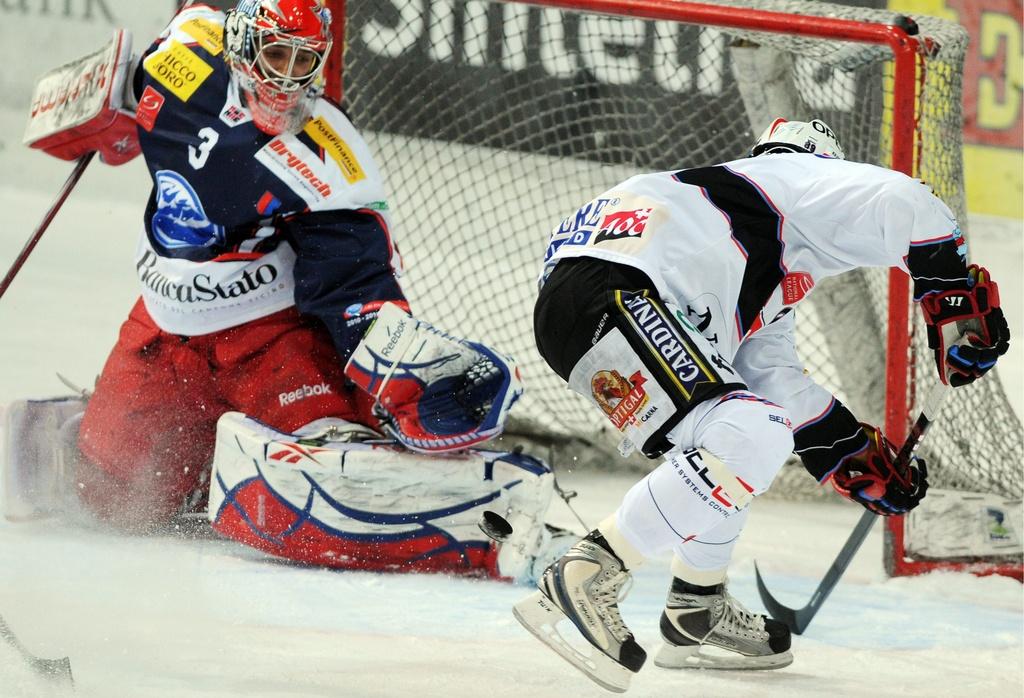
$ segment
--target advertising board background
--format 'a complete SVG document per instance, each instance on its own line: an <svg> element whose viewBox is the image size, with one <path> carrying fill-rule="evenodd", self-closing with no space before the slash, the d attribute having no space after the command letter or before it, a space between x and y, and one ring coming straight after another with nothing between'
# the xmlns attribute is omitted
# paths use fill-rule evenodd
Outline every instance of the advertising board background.
<svg viewBox="0 0 1024 698"><path fill-rule="evenodd" d="M929 14L961 22L972 36L964 77L964 126L966 183L969 211L1024 219L1024 97L1021 90L1024 74L1022 6L1019 0L888 0L889 9L912 14ZM36 79L47 70L101 46L116 27L131 28L137 52L157 35L175 9L176 0L0 0L0 19L9 30L0 48L2 64L19 68L0 72L0 90L9 106L27 108ZM20 142L21 133L4 133L0 138L9 147ZM846 5L879 6L886 0L849 0ZM707 104L708 109L715 107L713 98ZM417 67L405 65L406 72Z"/></svg>

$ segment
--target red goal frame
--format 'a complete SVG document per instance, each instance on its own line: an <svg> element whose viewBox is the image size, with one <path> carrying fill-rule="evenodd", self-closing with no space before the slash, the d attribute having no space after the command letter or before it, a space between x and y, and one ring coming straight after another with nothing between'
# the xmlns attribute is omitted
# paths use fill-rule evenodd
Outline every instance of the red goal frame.
<svg viewBox="0 0 1024 698"><path fill-rule="evenodd" d="M919 149L918 91L924 79L926 43L915 36L917 28L911 19L901 26L848 19L821 17L755 9L720 6L676 0L514 0L519 3L585 13L593 13L820 38L887 46L893 54L892 148L890 167L913 177ZM900 270L891 269L888 280L889 304L887 330L886 395L884 431L896 443L902 442L910 429L912 400L910 361L912 340L910 311L911 301L909 277ZM984 564L976 569L967 563L912 560L905 555L903 517L889 517L886 522L886 570L893 576L920 574L934 569L964 569L981 574L1002 574L1021 578L1021 566ZM325 0L332 13L336 48L329 57L327 69L327 93L339 102L343 94L343 63L345 27L345 0Z"/></svg>

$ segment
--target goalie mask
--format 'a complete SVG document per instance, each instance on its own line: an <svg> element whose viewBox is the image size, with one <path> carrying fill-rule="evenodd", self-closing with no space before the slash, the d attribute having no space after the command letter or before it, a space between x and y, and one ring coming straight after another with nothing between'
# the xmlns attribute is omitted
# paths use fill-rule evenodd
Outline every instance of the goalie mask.
<svg viewBox="0 0 1024 698"><path fill-rule="evenodd" d="M235 8L227 13L225 24L225 59L241 89L258 128L271 135L298 132L309 118L315 101L323 92L323 73L332 42L330 31L330 13L319 0L241 0Z"/></svg>
<svg viewBox="0 0 1024 698"><path fill-rule="evenodd" d="M749 152L749 157L755 157L762 154L783 153L810 153L845 160L845 155L832 129L821 120L815 119L809 122L791 121L778 118L763 132Z"/></svg>

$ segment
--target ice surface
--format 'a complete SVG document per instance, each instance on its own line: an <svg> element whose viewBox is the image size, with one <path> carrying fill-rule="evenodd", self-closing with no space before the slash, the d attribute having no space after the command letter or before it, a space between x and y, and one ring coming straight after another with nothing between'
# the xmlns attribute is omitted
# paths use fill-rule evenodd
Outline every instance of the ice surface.
<svg viewBox="0 0 1024 698"><path fill-rule="evenodd" d="M267 696L420 697L433 698L608 696L535 641L511 617L510 606L528 591L500 583L443 577L343 573L292 566L218 539L130 538L48 522L17 525L0 521L0 611L32 652L44 657L71 656L78 696L110 698ZM630 696L1002 696L1021 695L1024 678L1024 606L1019 582L948 573L887 581L881 567L881 526L877 527L806 635L795 640L795 664L777 672L674 672L649 665L635 680ZM0 401L65 393L55 372L91 386L136 295L131 255L149 183L141 161L116 169L94 164L0 304ZM752 561L757 559L772 591L786 604L803 605L862 512L858 506L757 501L731 571L732 591L752 608L758 608ZM6 222L0 230L0 271L5 271L45 211L71 166L25 150L19 143L22 115L0 111L0 190ZM1022 222L972 218L972 256L993 270L1015 337L1022 338ZM642 567L622 614L650 653L658 649L657 622L668 584L667 559ZM613 509L632 481L629 477L569 472L564 485L579 490L579 512L592 524ZM12 651L0 644L0 698L63 695L28 673ZM1024 407L1023 341L1017 340L999 368L1017 413ZM553 509L563 524L573 520L560 502Z"/></svg>

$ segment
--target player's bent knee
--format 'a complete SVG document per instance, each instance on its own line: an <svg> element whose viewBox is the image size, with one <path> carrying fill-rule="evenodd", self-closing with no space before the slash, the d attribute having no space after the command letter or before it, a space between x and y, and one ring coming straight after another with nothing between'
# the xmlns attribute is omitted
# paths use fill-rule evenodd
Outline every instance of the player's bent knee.
<svg viewBox="0 0 1024 698"><path fill-rule="evenodd" d="M720 398L703 419L704 426L698 430L696 444L714 454L729 466L753 488L756 495L766 491L794 448L791 421L787 412L784 408L745 391L735 391Z"/></svg>

